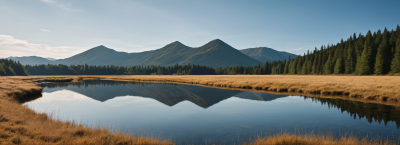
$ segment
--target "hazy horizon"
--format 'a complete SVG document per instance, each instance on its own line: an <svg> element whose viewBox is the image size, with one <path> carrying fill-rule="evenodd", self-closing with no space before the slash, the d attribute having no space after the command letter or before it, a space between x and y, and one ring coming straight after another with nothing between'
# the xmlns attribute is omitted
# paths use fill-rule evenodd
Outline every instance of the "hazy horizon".
<svg viewBox="0 0 400 145"><path fill-rule="evenodd" d="M166 1L107 1L103 0L93 1L63 0L36 0L30 1L15 0L11 1L0 1L0 17L2 21L0 25L0 58L6 58L12 56L30 56L49 57L59 59L66 58L100 45L122 52L140 52L158 49L176 40L190 47L199 47L214 39L220 39L239 50L249 48L266 47L299 55L315 47L339 42L341 38L346 39L354 33L359 34L365 34L368 30L375 31L386 28L390 30L395 29L400 22L396 17L400 10L395 7L400 4L399 1L267 1L187 1L180 0Z"/></svg>

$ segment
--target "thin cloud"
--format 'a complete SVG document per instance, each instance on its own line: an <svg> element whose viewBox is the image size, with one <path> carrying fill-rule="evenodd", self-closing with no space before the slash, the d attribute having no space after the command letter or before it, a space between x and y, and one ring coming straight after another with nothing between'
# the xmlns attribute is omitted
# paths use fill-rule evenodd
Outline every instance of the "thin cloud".
<svg viewBox="0 0 400 145"><path fill-rule="evenodd" d="M291 49L293 50L300 51L298 50L303 50L303 47L299 47L301 48Z"/></svg>
<svg viewBox="0 0 400 145"><path fill-rule="evenodd" d="M149 51L161 48L161 47L156 46L152 47L141 45L133 43L125 42L119 40L109 39L93 39L93 41L101 42L100 44L104 45L104 46L108 47L117 51L127 52L129 53L138 52ZM166 43L162 43L163 46ZM152 44L147 44L150 45Z"/></svg>
<svg viewBox="0 0 400 145"><path fill-rule="evenodd" d="M43 2L55 5L60 8L64 9L65 10L76 12L84 12L84 11L79 9L75 9L71 8L71 4L65 4L57 3L56 1L52 0L40 0Z"/></svg>
<svg viewBox="0 0 400 145"><path fill-rule="evenodd" d="M52 46L44 44L39 44L29 43L28 41L24 40L17 39L12 36L4 35L0 35L0 58L4 58L12 56L35 56L46 57L57 58L57 59L69 57L84 51L84 50L88 49L84 47L68 46Z"/></svg>
<svg viewBox="0 0 400 145"><path fill-rule="evenodd" d="M56 3L52 0L41 0L42 2L51 3Z"/></svg>
<svg viewBox="0 0 400 145"><path fill-rule="evenodd" d="M102 39L103 42L107 42L121 46L131 47L135 48L136 47L142 47L144 46L136 44L124 42L118 40L108 39Z"/></svg>
<svg viewBox="0 0 400 145"><path fill-rule="evenodd" d="M43 29L39 29L42 31L49 32L51 30Z"/></svg>

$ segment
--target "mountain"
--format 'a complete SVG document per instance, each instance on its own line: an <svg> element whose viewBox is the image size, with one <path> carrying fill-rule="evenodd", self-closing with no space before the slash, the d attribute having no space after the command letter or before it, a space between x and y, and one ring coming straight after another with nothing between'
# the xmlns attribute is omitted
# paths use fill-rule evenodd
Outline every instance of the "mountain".
<svg viewBox="0 0 400 145"><path fill-rule="evenodd" d="M253 58L264 63L267 62L265 61L271 62L275 60L288 60L289 56L292 58L298 57L297 56L297 55L282 51L278 51L267 47L259 47L257 48L251 48L240 50L240 52Z"/></svg>
<svg viewBox="0 0 400 145"><path fill-rule="evenodd" d="M235 66L239 65L248 66L254 66L262 63L241 53L241 52L222 41L217 39L197 48L193 48L186 46L181 43L177 41L167 45L161 49L139 53L134 54L130 54L129 59L121 59L117 62L124 62L122 63L129 66L134 65L155 65L168 66L177 64L194 64L205 65L215 67Z"/></svg>
<svg viewBox="0 0 400 145"><path fill-rule="evenodd" d="M68 58L54 61L49 63L70 65L74 64L77 65L81 64L96 65L112 65L125 66L144 65L169 66L177 64L195 64L215 67L236 66L240 65L245 66L254 66L263 63L248 56L247 56L219 39L216 39L200 47L196 48L189 47L177 41L169 44L160 49L136 53L132 53L118 52L112 49L110 49L104 46L99 46Z"/></svg>
<svg viewBox="0 0 400 145"><path fill-rule="evenodd" d="M102 45L95 47L86 51L68 58L55 61L55 63L60 64L70 65L75 64L79 64L98 65L109 65L107 64L119 65L118 62L114 63L113 62L117 59L122 57L123 58L129 55L129 53L123 52L118 52L112 49L110 49Z"/></svg>
<svg viewBox="0 0 400 145"><path fill-rule="evenodd" d="M48 63L53 64L54 62L55 61L51 61L45 58L34 56L26 56L22 57L8 57L8 59L11 59L15 61L19 61L22 65L31 64L31 65L38 64L50 64Z"/></svg>
<svg viewBox="0 0 400 145"><path fill-rule="evenodd" d="M63 59L53 61L39 57L16 57L12 58L19 61L23 64L53 64L76 65L81 65L85 64L92 65L105 65L128 66L142 65L145 66L149 65L162 66L169 66L177 64L193 64L204 65L213 67L238 66L253 66L265 63L265 61L279 60L287 59L289 55L295 57L296 55L284 52L280 52L269 48L252 48L239 51L226 43L218 39L215 39L200 47L194 48L185 45L177 41L176 41L156 50L134 53L118 52L102 45L98 46L76 55Z"/></svg>
<svg viewBox="0 0 400 145"><path fill-rule="evenodd" d="M56 61L57 59L49 57L45 58L46 59L52 61Z"/></svg>

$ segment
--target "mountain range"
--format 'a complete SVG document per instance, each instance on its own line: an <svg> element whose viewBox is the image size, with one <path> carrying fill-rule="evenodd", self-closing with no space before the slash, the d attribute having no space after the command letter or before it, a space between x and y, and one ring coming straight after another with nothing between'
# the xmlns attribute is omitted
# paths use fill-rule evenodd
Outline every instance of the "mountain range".
<svg viewBox="0 0 400 145"><path fill-rule="evenodd" d="M285 52L280 52L266 47L245 49L240 51L227 44L219 39L215 39L200 47L196 48L189 47L177 41L176 41L156 50L134 53L119 52L101 45L93 48L81 53L68 58L56 60L49 60L49 58L44 58L35 56L25 57L8 57L19 62L24 65L47 64L82 65L83 64L94 65L108 65L125 66L144 65L169 66L177 64L193 64L204 65L213 67L238 66L253 66L265 63L265 61L281 60L288 59L290 56L295 58L296 55Z"/></svg>

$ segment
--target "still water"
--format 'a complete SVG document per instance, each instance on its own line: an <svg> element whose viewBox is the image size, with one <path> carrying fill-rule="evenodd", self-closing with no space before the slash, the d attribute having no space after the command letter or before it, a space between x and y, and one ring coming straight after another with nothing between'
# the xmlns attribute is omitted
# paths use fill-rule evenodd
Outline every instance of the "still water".
<svg viewBox="0 0 400 145"><path fill-rule="evenodd" d="M73 120L86 125L114 126L113 128L120 131L133 131L148 136L160 135L164 138L170 138L181 142L194 143L217 142L230 143L247 140L249 136L274 133L284 130L288 131L299 130L304 133L310 130L321 131L328 131L336 133L353 133L363 135L400 137L400 109L392 106L337 99L317 98L310 98L299 96L278 95L256 92L246 92L235 90L228 90L189 85L166 84L156 83L143 83L89 80L80 83L58 84L48 84L44 86L42 97L24 104L37 112L51 113L56 118L69 121Z"/></svg>

